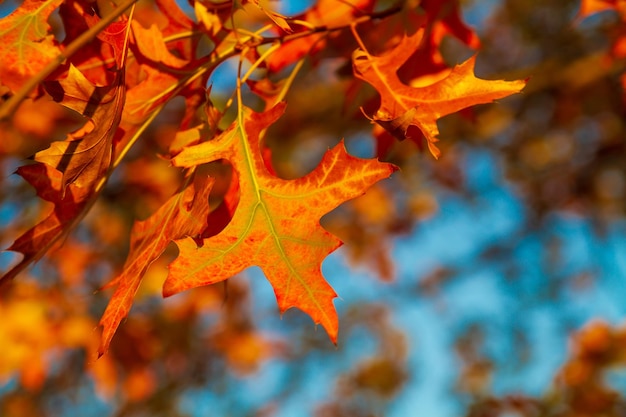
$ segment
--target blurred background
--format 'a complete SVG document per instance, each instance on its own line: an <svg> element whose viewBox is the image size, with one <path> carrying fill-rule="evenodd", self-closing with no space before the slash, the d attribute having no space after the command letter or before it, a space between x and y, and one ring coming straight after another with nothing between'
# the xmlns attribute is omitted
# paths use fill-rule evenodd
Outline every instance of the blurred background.
<svg viewBox="0 0 626 417"><path fill-rule="evenodd" d="M174 244L149 270L129 318L122 323L108 354L96 361L90 354L98 342L97 323L111 293L97 290L118 272L128 252L128 233L134 219L146 217L176 190L177 173L155 155L178 129L182 103L172 103L129 156L81 226L61 246L22 276L0 304L0 416L317 416L321 417L488 416L626 416L626 222L625 37L626 5L623 1L515 0L461 1L462 19L476 31L480 40L476 76L489 79L530 79L524 93L440 119L442 157L438 160L412 142L396 142L383 156L402 170L322 219L322 224L347 243L323 262L323 274L339 294L340 331L337 346L300 311L290 310L280 317L272 290L261 271L253 268L221 285L195 289L164 300L159 291L175 252ZM345 104L336 99L343 82L340 75L321 86L305 77L328 77L329 66L322 65L296 81L288 99L291 109L314 101L306 117L290 111L267 134L278 174L291 179L314 169L324 151L344 137L350 152L361 157L375 157L377 145L368 126L346 121ZM25 103L14 121L15 130L0 139L0 242L5 249L47 209L23 180L12 173L29 156L77 125L78 119L53 103ZM440 52L450 66L475 53L452 36L443 40ZM227 64L211 76L217 105L235 78ZM6 270L20 257L7 251L0 254L0 270ZM279 4L285 14L307 6ZM215 176L229 169L215 166Z"/></svg>

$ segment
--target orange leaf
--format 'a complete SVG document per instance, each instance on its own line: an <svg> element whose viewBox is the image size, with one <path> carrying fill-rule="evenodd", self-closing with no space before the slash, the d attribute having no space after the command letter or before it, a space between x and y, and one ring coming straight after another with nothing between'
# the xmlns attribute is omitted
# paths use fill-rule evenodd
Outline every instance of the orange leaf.
<svg viewBox="0 0 626 417"><path fill-rule="evenodd" d="M209 213L208 197L213 181L207 180L199 183L197 188L193 183L173 196L155 213L146 220L135 222L131 232L131 244L130 252L125 263L123 272L107 286L118 285L101 319L100 324L103 328L103 334L98 353L101 357L107 350L111 340L122 319L127 316L144 274L152 262L158 258L166 248L170 241L200 234L207 227L207 217Z"/></svg>
<svg viewBox="0 0 626 417"><path fill-rule="evenodd" d="M112 61L117 62L120 69L120 60L124 56L123 52L125 37L123 32L126 27L126 22L112 23L107 29L98 34L96 39L84 45L67 60L68 64L73 63L89 81L96 85L110 85L113 81L118 72L110 71ZM58 10L66 33L62 43L65 47L70 45L99 22L100 18L95 14L91 3L80 0L65 0Z"/></svg>
<svg viewBox="0 0 626 417"><path fill-rule="evenodd" d="M108 169L112 159L113 141L122 116L126 92L124 70L124 60L127 49L128 22L117 22L99 35L115 50L117 68L114 81L108 86L95 86L75 67L71 64L66 79L48 83L46 88L56 101L90 118L87 125L70 135L65 141L52 143L49 148L36 154L34 159L54 167L63 173L63 187L72 182L82 187L91 187L103 176Z"/></svg>
<svg viewBox="0 0 626 417"><path fill-rule="evenodd" d="M356 50L353 56L353 67L355 75L374 86L381 96L381 105L372 119L399 139L405 139L409 126L418 126L426 138L430 151L437 158L441 153L435 144L439 132L436 122L438 118L477 104L486 103L517 93L525 86L525 81L517 81L487 80L476 78L474 74L475 56L454 67L446 77L432 84L421 87L413 87L402 82L397 74L397 70L414 52L419 47L423 31L418 31L413 35L404 37L396 47L381 56L373 56L363 49Z"/></svg>
<svg viewBox="0 0 626 417"><path fill-rule="evenodd" d="M171 68L179 69L185 67L189 62L176 56L169 51L163 39L163 34L155 24L151 25L148 29L144 28L138 23L135 20L132 24L132 31L135 39L134 43L142 55L153 62L161 64Z"/></svg>
<svg viewBox="0 0 626 417"><path fill-rule="evenodd" d="M273 286L281 313L295 306L309 314L315 322L322 324L334 343L338 333L338 319L332 300L337 296L321 274L320 266L326 256L340 246L341 241L320 227L319 219L345 201L363 194L368 187L391 174L397 168L390 164L356 158L348 155L342 143L328 151L316 169L306 176L295 180L283 180L269 173L264 163L259 143L262 132L282 115L285 104L281 104L264 113L258 114L246 108L241 111L237 120L216 139L185 149L173 159L174 165L189 167L221 159L230 161L237 175L240 187L240 199L230 223L217 235L204 239L200 247L190 238L176 241L180 251L178 258L170 265L170 271L163 290L165 297L190 288L220 282L251 266L259 266Z"/></svg>
<svg viewBox="0 0 626 417"><path fill-rule="evenodd" d="M117 22L98 35L115 50L117 68L114 81L108 86L95 86L74 66L70 65L67 77L59 81L47 83L47 89L56 101L90 118L89 122L82 128L68 136L65 141L53 142L48 149L38 152L33 159L52 166L63 173L63 188L72 183L85 188L93 186L108 170L112 158L113 140L120 122L125 99L124 59L127 47L128 22Z"/></svg>
<svg viewBox="0 0 626 417"><path fill-rule="evenodd" d="M439 0L422 0L419 7L423 8L427 16L427 21L441 23L445 28L445 33L451 34L468 46L474 49L480 47L480 40L473 30L466 25L461 16L459 1L453 0L449 0L445 1Z"/></svg>
<svg viewBox="0 0 626 417"><path fill-rule="evenodd" d="M14 91L18 90L26 81L39 72L52 60L60 54L58 43L50 32L50 27L47 22L50 15L62 2L62 0L26 0L10 15L0 20L0 56L2 56L2 65L0 65L0 81Z"/></svg>
<svg viewBox="0 0 626 417"><path fill-rule="evenodd" d="M212 341L217 351L223 354L228 364L237 372L243 374L247 374L256 371L263 360L278 353L280 349L280 344L276 341L264 335L249 329L239 329L234 326L229 326L213 335Z"/></svg>
<svg viewBox="0 0 626 417"><path fill-rule="evenodd" d="M70 182L82 187L91 187L107 171L111 162L113 145L113 139L120 121L125 97L125 89L123 71L120 72L113 85L98 88L91 83L71 64L67 78L53 84L49 84L48 88L55 100L80 113L91 118L85 127L69 135L65 141L53 142L48 149L39 152L35 155L34 159L54 167L63 173L63 185L64 189Z"/></svg>
<svg viewBox="0 0 626 417"><path fill-rule="evenodd" d="M273 11L266 8L261 4L260 4L259 0L248 0L247 2L253 4L269 18L276 25L283 31L286 33L291 33L292 30L287 20L286 16Z"/></svg>
<svg viewBox="0 0 626 417"><path fill-rule="evenodd" d="M35 164L18 168L17 173L32 185L36 190L39 197L55 204L54 210L42 221L19 237L7 250L23 253L24 259L0 278L0 284L10 281L30 263L38 260L57 240L65 235L74 221L84 209L90 194L89 190L71 184L64 190L62 184L62 173L45 164Z"/></svg>

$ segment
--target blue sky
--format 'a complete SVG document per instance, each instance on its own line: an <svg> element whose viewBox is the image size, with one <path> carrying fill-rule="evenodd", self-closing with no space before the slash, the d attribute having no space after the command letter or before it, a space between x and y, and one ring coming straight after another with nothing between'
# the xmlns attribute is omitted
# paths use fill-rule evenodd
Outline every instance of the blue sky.
<svg viewBox="0 0 626 417"><path fill-rule="evenodd" d="M503 177L498 162L488 150L473 150L468 152L465 160L470 188L481 189L479 202L470 202L454 195L440 194L440 212L408 236L395 240L393 254L398 270L398 280L384 284L366 271L356 271L348 265L341 249L330 256L323 265L324 273L341 297L336 303L341 318L349 305L368 307L368 302L381 302L390 308L393 323L406 334L410 352L407 364L409 379L400 394L380 411L387 417L418 415L449 417L463 414L465 405L462 398L452 392L458 374L459 364L453 350L453 344L460 331L475 323L481 323L486 331L484 350L497 366L490 389L496 395L516 393L540 395L549 388L557 371L567 356L570 331L583 325L592 318L602 318L613 323L619 323L624 314L626 240L624 236L624 224L616 224L602 240L595 235L586 219L565 213L554 214L540 235L527 232L523 202ZM184 409L211 410L218 415L245 415L243 409L253 410L284 392L286 384L295 368L305 376L297 387L278 406L278 417L299 416L334 396L337 375L348 370L353 363L374 353L375 341L359 333L341 338L337 353L329 352L302 363L286 362L276 359L268 361L256 375L231 381L241 394L222 397L207 389L186 393L181 401ZM283 322L278 318L272 290L258 269L252 269L245 274L253 288L253 309L260 318L257 324L265 330L277 333L285 332ZM439 265L457 267L460 272L451 282L444 285L440 300L414 295L416 283ZM479 255L487 244L506 240L520 234L521 239L502 262L512 262L522 269L513 284L505 276L505 265L480 260ZM596 275L595 283L581 291L572 290L566 282L555 298L546 294L551 280L562 276L564 280L587 271ZM545 237L542 233L553 234L562 240L561 263L548 275L545 269ZM529 361L523 363L517 359L515 328L524 331L530 341ZM441 309L441 300L448 308Z"/></svg>

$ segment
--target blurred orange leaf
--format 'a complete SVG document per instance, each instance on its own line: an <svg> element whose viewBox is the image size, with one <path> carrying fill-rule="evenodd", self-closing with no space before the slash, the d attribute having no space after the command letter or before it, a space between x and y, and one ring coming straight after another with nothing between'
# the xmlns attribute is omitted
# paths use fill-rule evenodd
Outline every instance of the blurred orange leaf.
<svg viewBox="0 0 626 417"><path fill-rule="evenodd" d="M626 2L622 0L582 0L580 4L580 8L578 14L578 19L584 18L592 14L607 10L619 10L626 14Z"/></svg>

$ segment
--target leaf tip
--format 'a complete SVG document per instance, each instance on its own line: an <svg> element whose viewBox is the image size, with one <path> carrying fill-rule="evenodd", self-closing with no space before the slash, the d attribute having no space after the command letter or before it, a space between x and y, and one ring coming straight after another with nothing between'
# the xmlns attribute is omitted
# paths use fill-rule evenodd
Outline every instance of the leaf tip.
<svg viewBox="0 0 626 417"><path fill-rule="evenodd" d="M191 287L186 287L181 280L173 279L169 276L168 276L165 281L162 288L162 294L163 298L167 298L179 293Z"/></svg>
<svg viewBox="0 0 626 417"><path fill-rule="evenodd" d="M99 359L106 354L109 348L112 338L113 334L107 331L103 323L101 321L96 328L101 330L100 341L96 353L96 360Z"/></svg>
<svg viewBox="0 0 626 417"><path fill-rule="evenodd" d="M167 298L172 296L179 292L170 284L169 286L166 281L166 285L165 283L162 290L162 294L163 298Z"/></svg>

